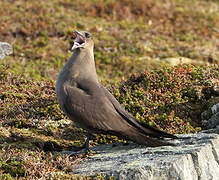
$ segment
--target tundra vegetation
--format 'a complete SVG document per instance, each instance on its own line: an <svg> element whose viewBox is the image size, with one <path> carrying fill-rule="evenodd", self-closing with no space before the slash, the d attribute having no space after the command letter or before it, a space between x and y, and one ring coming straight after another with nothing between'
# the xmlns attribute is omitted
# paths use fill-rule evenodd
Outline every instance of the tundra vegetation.
<svg viewBox="0 0 219 180"><path fill-rule="evenodd" d="M113 0L60 0L46 1L42 0L32 1L19 0L15 1L0 0L0 41L12 43L14 50L14 54L0 61L0 178L5 180L20 179L111 179L114 177L105 177L99 176L89 177L74 175L70 173L76 164L83 160L87 156L70 157L61 153L62 150L69 150L76 146L83 144L83 130L76 128L62 112L57 104L54 85L57 74L71 54L68 50L72 42L71 37L72 30L86 30L93 33L95 44L95 55L97 71L101 81L114 94L121 104L140 121L164 130L170 133L194 133L206 128L200 121L201 113L213 104L218 102L218 98L213 98L207 93L207 89L218 85L219 71L218 63L219 59L219 2L215 0L156 0L123 0L119 1ZM124 141L115 137L98 135L92 143L94 145ZM178 61L178 65L170 66Z"/></svg>

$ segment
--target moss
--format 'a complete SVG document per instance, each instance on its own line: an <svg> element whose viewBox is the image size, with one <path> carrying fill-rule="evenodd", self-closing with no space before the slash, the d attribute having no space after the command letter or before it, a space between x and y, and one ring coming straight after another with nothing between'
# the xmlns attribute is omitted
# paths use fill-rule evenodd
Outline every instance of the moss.
<svg viewBox="0 0 219 180"><path fill-rule="evenodd" d="M9 174L4 174L6 173L2 174L1 173L0 178L2 180L13 180L14 178Z"/></svg>
<svg viewBox="0 0 219 180"><path fill-rule="evenodd" d="M112 91L117 98L141 123L145 123L159 128L172 133L187 133L196 132L203 128L199 121L201 113L209 106L206 104L212 104L211 99L206 99L203 89L210 86L218 85L216 80L219 75L217 66L199 66L186 65L175 67L168 67L161 69L134 75L129 79L118 86L113 86ZM64 150L69 150L73 146L83 144L83 131L79 129L69 126L71 122L62 113L55 99L54 82L50 81L33 81L20 76L18 77L4 69L4 73L5 78L0 81L4 96L1 101L5 106L1 111L2 128L5 129L1 134L1 141L5 143L0 146L4 149L9 147L15 149L12 154L25 150L32 155L27 155L32 158L33 154L44 161L45 165L52 156L43 153L56 152ZM97 135L92 145L122 141L116 137L101 135ZM4 172L13 174L13 172L22 175L22 171L19 170L20 165L13 164L13 169L10 165L4 166ZM69 169L59 164L59 160L54 156L52 157L56 163L53 165L54 171L63 168L66 174ZM37 159L32 159L33 160L24 162L21 167L32 166ZM43 154L36 155L35 149ZM16 92L20 92L21 96L16 96ZM62 161L64 161L64 157L61 157ZM51 165L47 165L49 170Z"/></svg>
<svg viewBox="0 0 219 180"><path fill-rule="evenodd" d="M3 173L7 173L14 177L23 177L25 174L25 169L22 161L11 160L5 161L7 162L0 161L0 168L5 172Z"/></svg>
<svg viewBox="0 0 219 180"><path fill-rule="evenodd" d="M73 175L58 173L54 173L54 175L53 173L49 179L56 180L61 180L59 179L68 180L112 180L116 179L112 176L105 176L101 175L89 176Z"/></svg>
<svg viewBox="0 0 219 180"><path fill-rule="evenodd" d="M196 132L203 128L204 128L199 120L201 117L201 113L211 101L206 101L205 95L202 90L209 86L215 86L214 79L218 77L218 66L213 66L205 67L201 66L183 65L185 66L171 67L157 70L150 72L146 72L138 75L134 75L120 86L118 91L117 86L113 90L114 94L125 107L129 111L140 121L147 124L155 126L171 133L187 133Z"/></svg>

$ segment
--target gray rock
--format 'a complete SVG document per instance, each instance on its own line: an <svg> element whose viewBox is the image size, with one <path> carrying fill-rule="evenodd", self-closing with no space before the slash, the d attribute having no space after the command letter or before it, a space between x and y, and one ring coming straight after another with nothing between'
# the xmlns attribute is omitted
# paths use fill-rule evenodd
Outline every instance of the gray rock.
<svg viewBox="0 0 219 180"><path fill-rule="evenodd" d="M3 59L4 57L13 53L13 49L12 46L8 43L4 42L0 42L0 59Z"/></svg>
<svg viewBox="0 0 219 180"><path fill-rule="evenodd" d="M214 105L210 108L205 111L201 114L202 124L208 128L206 129L211 129L217 127L219 124L219 103L218 103Z"/></svg>
<svg viewBox="0 0 219 180"><path fill-rule="evenodd" d="M209 129L201 131L204 133L208 133L211 134L209 133L219 134L219 125L217 125L216 128Z"/></svg>
<svg viewBox="0 0 219 180"><path fill-rule="evenodd" d="M77 165L73 172L74 174L91 175L100 174L104 176L113 176L117 179L134 180L142 179L159 180L176 180L197 180L218 179L219 175L219 136L215 134L198 133L200 134L186 135L179 135L184 138L175 146L163 146L154 148L141 146L134 144L130 144L125 146L122 144L118 144L114 147L113 145L102 145L91 149L97 152L97 154L90 157Z"/></svg>
<svg viewBox="0 0 219 180"><path fill-rule="evenodd" d="M215 114L218 112L219 112L219 103L216 104L211 107L211 110L214 115Z"/></svg>
<svg viewBox="0 0 219 180"><path fill-rule="evenodd" d="M212 115L212 116L207 122L207 128L211 129L209 128L215 128L218 124L219 126L219 112L215 113L217 114Z"/></svg>

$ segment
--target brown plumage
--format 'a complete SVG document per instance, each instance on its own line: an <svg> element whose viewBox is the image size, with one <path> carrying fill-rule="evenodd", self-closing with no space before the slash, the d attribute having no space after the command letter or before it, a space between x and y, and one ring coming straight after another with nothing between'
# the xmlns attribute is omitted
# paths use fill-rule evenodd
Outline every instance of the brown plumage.
<svg viewBox="0 0 219 180"><path fill-rule="evenodd" d="M177 137L152 127L138 123L132 115L125 110L108 90L99 83L96 72L93 52L94 44L90 33L86 32L75 32L76 37L72 48L73 54L60 73L56 85L56 92L60 106L70 119L74 121L76 125L88 131L90 134L95 133L99 133L115 135L122 138L133 141L139 144L150 146L170 145L171 144L162 138L177 138Z"/></svg>

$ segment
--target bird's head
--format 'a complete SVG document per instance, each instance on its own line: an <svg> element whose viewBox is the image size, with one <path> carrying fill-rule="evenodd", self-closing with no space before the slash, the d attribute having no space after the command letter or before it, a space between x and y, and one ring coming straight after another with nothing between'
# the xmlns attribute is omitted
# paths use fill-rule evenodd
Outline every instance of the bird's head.
<svg viewBox="0 0 219 180"><path fill-rule="evenodd" d="M74 42L72 48L71 46L71 51L75 50L76 49L85 49L90 48L92 49L94 45L94 42L93 42L91 33L84 31L74 31L73 34Z"/></svg>

